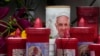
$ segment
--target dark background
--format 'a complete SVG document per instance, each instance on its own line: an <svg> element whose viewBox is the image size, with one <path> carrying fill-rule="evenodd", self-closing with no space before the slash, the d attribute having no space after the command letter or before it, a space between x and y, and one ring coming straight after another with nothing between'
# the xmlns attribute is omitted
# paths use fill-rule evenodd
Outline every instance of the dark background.
<svg viewBox="0 0 100 56"><path fill-rule="evenodd" d="M74 20L77 18L76 13L76 7L79 6L98 6L99 8L100 4L100 0L28 0L26 1L31 1L32 3L33 4L29 6L32 8L36 7L34 10L35 16L33 17L37 18L35 17L40 17L43 21L44 23L45 21L45 10L46 6L57 5L69 5L71 8L71 14L70 18L71 16L71 21L72 25L75 25L76 21ZM10 16L15 12L17 7L16 8L16 4L14 0L10 0L11 1L9 2L4 2L4 0L0 0L0 6L3 7L7 6L10 7L10 11L6 17L5 18L5 19L9 18L7 17ZM6 0L6 1L10 1L8 0Z"/></svg>

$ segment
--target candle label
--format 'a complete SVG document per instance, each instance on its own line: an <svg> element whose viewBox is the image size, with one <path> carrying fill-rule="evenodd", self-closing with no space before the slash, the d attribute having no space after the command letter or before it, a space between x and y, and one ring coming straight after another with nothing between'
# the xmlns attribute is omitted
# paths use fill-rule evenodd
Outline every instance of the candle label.
<svg viewBox="0 0 100 56"><path fill-rule="evenodd" d="M13 49L12 52L12 56L25 56L25 49Z"/></svg>
<svg viewBox="0 0 100 56"><path fill-rule="evenodd" d="M88 46L91 44L93 44L93 42L79 42L78 45L78 49L79 53L78 51L79 55L80 56L90 56L89 50Z"/></svg>
<svg viewBox="0 0 100 56"><path fill-rule="evenodd" d="M0 54L0 56L6 56L6 54Z"/></svg>
<svg viewBox="0 0 100 56"><path fill-rule="evenodd" d="M49 43L26 43L26 56L49 56Z"/></svg>
<svg viewBox="0 0 100 56"><path fill-rule="evenodd" d="M57 56L75 56L75 49L57 49Z"/></svg>
<svg viewBox="0 0 100 56"><path fill-rule="evenodd" d="M95 56L95 51L90 51L90 56Z"/></svg>

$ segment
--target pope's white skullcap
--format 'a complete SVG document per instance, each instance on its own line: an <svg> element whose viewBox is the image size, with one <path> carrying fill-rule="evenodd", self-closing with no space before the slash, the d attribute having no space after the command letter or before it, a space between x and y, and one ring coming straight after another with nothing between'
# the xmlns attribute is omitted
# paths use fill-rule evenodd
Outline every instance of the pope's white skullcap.
<svg viewBox="0 0 100 56"><path fill-rule="evenodd" d="M60 12L62 13L57 13L56 16L56 18L60 16L68 16L66 17L70 18L70 13L66 12Z"/></svg>

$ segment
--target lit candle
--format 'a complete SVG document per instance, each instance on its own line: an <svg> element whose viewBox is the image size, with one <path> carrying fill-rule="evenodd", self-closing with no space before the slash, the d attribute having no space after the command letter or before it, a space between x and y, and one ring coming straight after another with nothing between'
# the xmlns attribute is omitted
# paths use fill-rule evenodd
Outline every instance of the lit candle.
<svg viewBox="0 0 100 56"><path fill-rule="evenodd" d="M23 39L18 37L14 38L16 37L10 37L6 39L7 45L7 56L19 56L23 55L24 56L25 54L26 43L26 39Z"/></svg>
<svg viewBox="0 0 100 56"><path fill-rule="evenodd" d="M99 27L98 26L99 12L99 7L91 6L81 6L77 7L76 11L77 9L77 19L80 20L82 16L84 18L86 22L85 23L84 22L85 26L89 27L93 27L94 31L95 35L94 33L95 39L94 40L96 41L98 37L99 31L98 33L99 30L98 29ZM79 20L78 23L80 22Z"/></svg>
<svg viewBox="0 0 100 56"><path fill-rule="evenodd" d="M42 56L40 55L45 56L49 56L49 39L50 29L46 28L42 28L42 24L40 19L38 18L37 18L34 24L34 27L26 28L27 37L26 50L26 56L35 56L33 55Z"/></svg>
<svg viewBox="0 0 100 56"><path fill-rule="evenodd" d="M92 44L90 45L89 46L90 56L100 56L100 44Z"/></svg>
<svg viewBox="0 0 100 56"><path fill-rule="evenodd" d="M94 36L94 32L93 28L89 27L72 27L70 30L71 37L73 38L77 38L79 40L78 45L78 55L81 56L89 56L89 51L88 48L89 50L88 46L91 44L93 44L95 37Z"/></svg>
<svg viewBox="0 0 100 56"><path fill-rule="evenodd" d="M78 46L77 48L78 42L79 41L75 38L57 38L56 41L56 56L77 56L77 53L78 49L77 51Z"/></svg>

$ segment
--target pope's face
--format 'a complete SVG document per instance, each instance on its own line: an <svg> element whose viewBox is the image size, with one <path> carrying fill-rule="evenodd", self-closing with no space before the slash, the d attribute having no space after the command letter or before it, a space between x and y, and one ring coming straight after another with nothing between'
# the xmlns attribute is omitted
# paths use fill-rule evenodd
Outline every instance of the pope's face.
<svg viewBox="0 0 100 56"><path fill-rule="evenodd" d="M59 36L62 37L64 36L64 32L66 31L66 28L69 28L69 20L67 16L61 16L57 17L56 23L56 27L58 31Z"/></svg>
<svg viewBox="0 0 100 56"><path fill-rule="evenodd" d="M33 51L35 53L33 54L38 54L39 51L37 47L35 47Z"/></svg>

